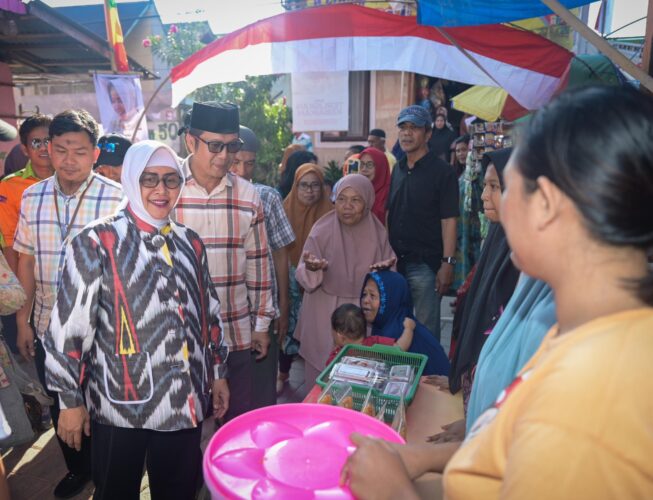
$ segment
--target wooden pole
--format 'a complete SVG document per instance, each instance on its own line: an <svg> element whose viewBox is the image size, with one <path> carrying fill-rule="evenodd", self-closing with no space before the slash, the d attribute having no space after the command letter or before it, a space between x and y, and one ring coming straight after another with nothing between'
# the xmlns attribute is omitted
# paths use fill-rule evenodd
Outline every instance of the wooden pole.
<svg viewBox="0 0 653 500"><path fill-rule="evenodd" d="M614 63L640 82L640 85L653 93L653 78L647 73L637 66L619 51L610 45L607 41L597 34L573 14L557 0L541 0L541 2L547 6L567 24L575 30ZM649 4L649 13L650 11L650 2Z"/></svg>
<svg viewBox="0 0 653 500"><path fill-rule="evenodd" d="M141 123L147 111L152 103L154 99L158 94L164 85L170 80L171 74L168 75L160 84L155 90L149 99L142 112L137 123L132 136L131 141L134 142L138 132Z"/></svg>
<svg viewBox="0 0 653 500"><path fill-rule="evenodd" d="M116 64L114 47L111 35L111 26L109 16L109 0L104 0L105 29L106 29L108 45L109 45L110 59L112 71L115 73L117 72L117 68Z"/></svg>

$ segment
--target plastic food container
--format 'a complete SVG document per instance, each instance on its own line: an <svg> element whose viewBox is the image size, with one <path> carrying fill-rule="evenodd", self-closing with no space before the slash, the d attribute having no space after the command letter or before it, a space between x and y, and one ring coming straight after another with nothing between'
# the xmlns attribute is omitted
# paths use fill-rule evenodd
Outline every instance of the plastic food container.
<svg viewBox="0 0 653 500"><path fill-rule="evenodd" d="M348 437L354 432L399 443L405 442L394 430L377 420L361 413L334 406L314 404L287 404L267 407L249 412L229 422L218 430L210 441L204 454L203 467L205 481L213 499L353 499L349 488L339 486L340 472L347 458L356 449Z"/></svg>
<svg viewBox="0 0 653 500"><path fill-rule="evenodd" d="M333 367L347 357L354 357L384 363L391 370L398 365L413 367L414 375L405 394L405 402L407 406L412 402L422 374L428 359L426 355L401 351L397 348L378 344L370 347L352 344L344 346L332 362L321 372L316 381L317 385L323 388L330 382L330 375ZM372 388L376 412L380 409L385 401L385 419L388 423L392 421L400 400L398 395L384 394L384 389ZM354 409L360 411L370 386L358 385L350 381L353 391Z"/></svg>

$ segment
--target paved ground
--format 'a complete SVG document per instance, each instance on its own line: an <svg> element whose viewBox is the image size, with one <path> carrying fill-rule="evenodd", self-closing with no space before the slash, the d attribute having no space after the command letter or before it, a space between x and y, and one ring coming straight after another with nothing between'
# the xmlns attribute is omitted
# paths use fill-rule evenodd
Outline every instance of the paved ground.
<svg viewBox="0 0 653 500"><path fill-rule="evenodd" d="M53 499L52 491L58 482L65 475L66 470L57 441L54 435L55 430L51 429L38 437L35 442L19 447L13 448L3 454L3 458L8 475L9 484L13 500L44 500ZM289 382L278 399L278 403L301 402L310 388L305 389L303 360L300 359L293 363ZM204 423L203 430L202 447L204 448L215 431L215 421L208 420ZM141 488L141 500L150 500L147 475L145 475ZM90 482L87 488L74 500L84 500L92 498L93 486Z"/></svg>
<svg viewBox="0 0 653 500"><path fill-rule="evenodd" d="M3 454L3 458L8 475L9 484L13 500L46 500L54 498L52 494L53 489L66 472L59 447L54 435L55 430L51 429L38 437L34 443L11 449ZM278 404L298 402L302 401L312 385L307 387L304 383L304 367L303 360L299 359L293 363L289 380L278 400ZM451 334L451 313L449 305L452 299L445 296L442 306L442 343L448 353ZM203 432L202 447L204 448L215 431L215 422L208 420L204 423ZM92 498L93 486L90 482L87 488L74 500L86 500ZM141 500L150 500L147 475L145 475L142 485ZM208 498L205 491L199 497Z"/></svg>

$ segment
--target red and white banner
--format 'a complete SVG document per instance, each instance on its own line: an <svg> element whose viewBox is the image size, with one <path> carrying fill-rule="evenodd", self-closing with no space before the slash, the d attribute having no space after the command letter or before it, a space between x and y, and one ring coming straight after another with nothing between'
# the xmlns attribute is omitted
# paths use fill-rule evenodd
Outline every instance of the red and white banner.
<svg viewBox="0 0 653 500"><path fill-rule="evenodd" d="M194 90L209 84L244 80L246 76L287 73L384 70L405 71L472 84L502 87L527 109L536 109L549 102L574 54L533 33L501 25L491 25L442 29L459 47L455 45L436 28L418 25L414 17L399 16L350 4L311 8L285 13L257 22L214 41L171 70L173 107Z"/></svg>

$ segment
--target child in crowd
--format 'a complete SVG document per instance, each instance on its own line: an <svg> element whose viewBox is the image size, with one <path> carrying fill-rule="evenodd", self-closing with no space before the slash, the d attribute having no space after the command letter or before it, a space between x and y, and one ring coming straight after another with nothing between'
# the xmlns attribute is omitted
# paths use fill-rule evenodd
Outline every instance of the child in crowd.
<svg viewBox="0 0 653 500"><path fill-rule="evenodd" d="M331 316L332 334L335 346L327 361L327 365L331 362L345 345L350 344L355 344L367 346L371 346L379 344L394 346L404 351L408 351L413 339L413 333L415 326L415 321L410 318L406 317L403 324L404 330L400 337L397 339L379 336L366 336L367 332L367 326L365 318L361 309L354 304L346 303L335 309Z"/></svg>

